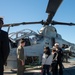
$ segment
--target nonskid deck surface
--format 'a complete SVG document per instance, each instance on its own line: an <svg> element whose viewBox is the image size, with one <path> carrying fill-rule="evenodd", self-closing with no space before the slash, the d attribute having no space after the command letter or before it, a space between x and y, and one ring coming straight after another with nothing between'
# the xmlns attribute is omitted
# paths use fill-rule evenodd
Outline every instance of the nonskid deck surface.
<svg viewBox="0 0 75 75"><path fill-rule="evenodd" d="M67 63L63 63L64 67L63 72L64 70L64 75L74 75L75 73L75 61L71 61ZM42 66L38 66L31 68L27 68L24 72L25 75L41 75L41 71L40 67ZM16 69L13 71L12 71L9 69L5 69L4 71L4 75L17 75L17 73Z"/></svg>

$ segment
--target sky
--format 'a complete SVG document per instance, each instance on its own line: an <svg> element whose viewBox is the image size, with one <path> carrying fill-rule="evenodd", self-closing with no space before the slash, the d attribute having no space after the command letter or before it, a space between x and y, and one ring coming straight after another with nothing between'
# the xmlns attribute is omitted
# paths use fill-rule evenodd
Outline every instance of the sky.
<svg viewBox="0 0 75 75"><path fill-rule="evenodd" d="M5 0L7 1L3 0L0 0L0 17L1 15L4 19L4 23L6 24L13 23L28 22L35 22L43 20L46 21L48 14L46 12L47 5L49 0ZM52 20L64 22L71 22L75 23L75 7L74 9L75 5L75 0L63 0L63 1L57 11L55 15ZM62 38L72 43L75 43L75 26L69 26L65 25L67 26L61 25L56 25L55 28L56 28L58 33L62 36ZM39 31L42 27L42 25L40 24L36 24L32 25L22 25L15 27L11 27L9 33L17 31L24 29L30 29L35 31L35 32ZM7 31L7 28L3 28L3 30Z"/></svg>

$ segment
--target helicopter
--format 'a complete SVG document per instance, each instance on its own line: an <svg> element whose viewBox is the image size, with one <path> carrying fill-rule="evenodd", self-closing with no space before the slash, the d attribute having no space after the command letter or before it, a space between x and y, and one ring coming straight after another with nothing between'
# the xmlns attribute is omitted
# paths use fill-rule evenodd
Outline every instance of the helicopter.
<svg viewBox="0 0 75 75"><path fill-rule="evenodd" d="M10 48L10 52L7 62L7 68L11 68L12 69L17 67L16 65L18 64L16 63L17 57L16 50L20 39L23 39L21 38L25 39L26 44L24 48L26 50L24 51L25 57L28 57L24 60L26 60L28 64L28 62L34 63L35 62L41 63L41 58L43 53L43 49L45 46L49 46L51 49L57 41L60 45L61 47L63 43L64 44L65 44L69 46L72 46L71 49L64 50L68 52L69 51L73 53L75 53L75 44L69 42L63 39L59 33L58 35L56 28L55 29L54 25L68 25L70 26L75 25L75 23L67 23L54 21L52 20L56 12L63 0L49 0L48 5L46 11L47 14L48 12L48 19L47 17L46 21L41 20L43 21L33 22L26 22L18 23L8 24L4 24L3 27L8 27L8 33L10 29L10 27L12 27L21 25L36 24L41 24L44 26L40 29L39 33L37 33L34 31L30 29L23 29L23 30L11 33L9 33L9 40L10 44L9 42Z"/></svg>

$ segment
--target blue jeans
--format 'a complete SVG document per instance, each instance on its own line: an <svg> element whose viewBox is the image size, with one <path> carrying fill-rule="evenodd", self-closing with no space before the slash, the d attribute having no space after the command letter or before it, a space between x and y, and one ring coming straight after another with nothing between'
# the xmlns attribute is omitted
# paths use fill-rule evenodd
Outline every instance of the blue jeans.
<svg viewBox="0 0 75 75"><path fill-rule="evenodd" d="M41 74L46 75L47 72L47 75L51 75L50 71L49 73L50 65L43 65L43 72L42 70L43 73Z"/></svg>

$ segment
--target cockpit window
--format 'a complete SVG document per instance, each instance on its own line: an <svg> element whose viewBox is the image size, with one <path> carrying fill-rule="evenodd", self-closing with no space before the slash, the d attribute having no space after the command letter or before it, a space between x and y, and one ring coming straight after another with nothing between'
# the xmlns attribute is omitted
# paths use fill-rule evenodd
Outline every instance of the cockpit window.
<svg viewBox="0 0 75 75"><path fill-rule="evenodd" d="M29 39L27 38L25 38L25 46L30 46L31 44Z"/></svg>
<svg viewBox="0 0 75 75"><path fill-rule="evenodd" d="M9 41L11 48L16 48L18 44L19 43L12 41L10 38Z"/></svg>

